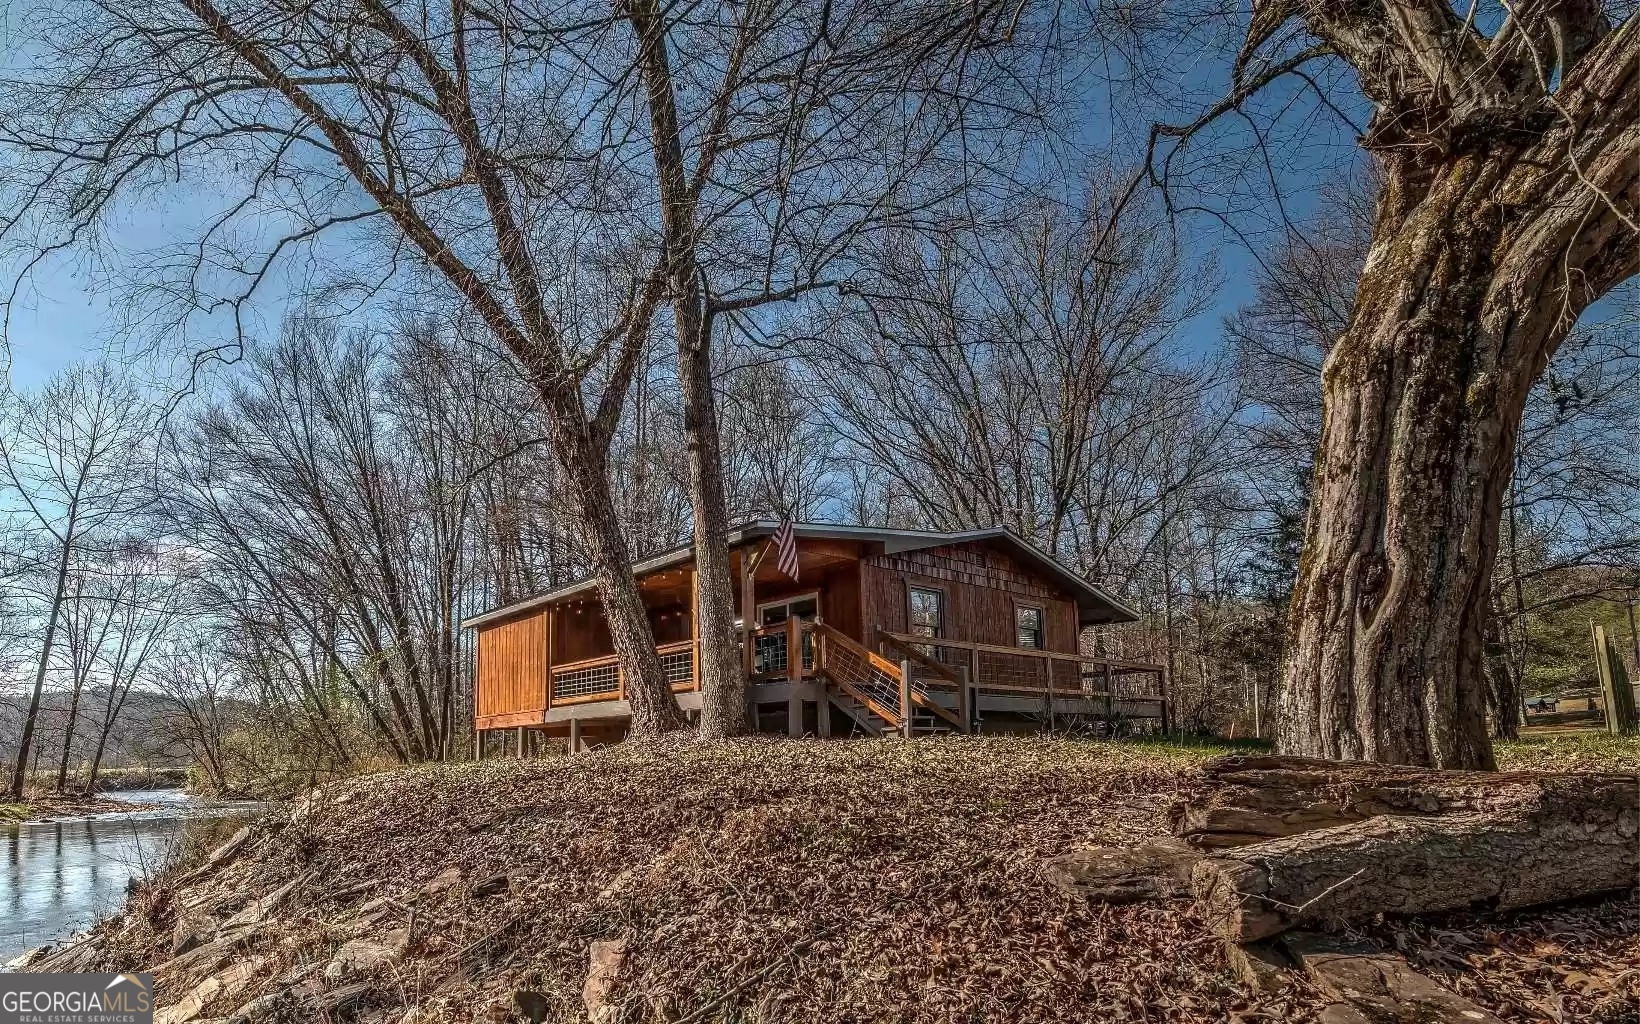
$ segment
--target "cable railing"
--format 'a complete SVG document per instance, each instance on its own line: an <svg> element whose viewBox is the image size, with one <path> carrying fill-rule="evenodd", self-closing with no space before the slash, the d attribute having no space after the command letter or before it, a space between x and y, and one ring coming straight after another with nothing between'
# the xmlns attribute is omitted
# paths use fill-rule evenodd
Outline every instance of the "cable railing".
<svg viewBox="0 0 1640 1024"><path fill-rule="evenodd" d="M550 675L547 707L625 699L625 679L616 655L607 655L552 667ZM688 692L698 688L695 641L683 641L657 647L664 677L674 692Z"/></svg>

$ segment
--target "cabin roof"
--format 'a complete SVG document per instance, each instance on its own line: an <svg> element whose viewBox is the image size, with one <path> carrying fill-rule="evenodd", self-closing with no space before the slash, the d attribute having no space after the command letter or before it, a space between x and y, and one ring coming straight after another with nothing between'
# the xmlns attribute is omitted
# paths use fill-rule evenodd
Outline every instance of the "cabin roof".
<svg viewBox="0 0 1640 1024"><path fill-rule="evenodd" d="M796 538L855 541L874 546L876 553L893 554L955 544L990 542L1003 546L1069 592L1077 600L1079 625L1106 624L1137 621L1139 615L1134 609L1083 578L1032 543L1003 526L957 532L893 529L844 525L801 523L793 525ZM487 611L462 621L463 628L474 628L509 619L517 615L593 589L594 581L589 577L553 590ZM693 543L682 545L634 563L632 570L638 577L688 564L693 560ZM756 520L730 530L727 542L731 548L773 535L780 525L776 521Z"/></svg>

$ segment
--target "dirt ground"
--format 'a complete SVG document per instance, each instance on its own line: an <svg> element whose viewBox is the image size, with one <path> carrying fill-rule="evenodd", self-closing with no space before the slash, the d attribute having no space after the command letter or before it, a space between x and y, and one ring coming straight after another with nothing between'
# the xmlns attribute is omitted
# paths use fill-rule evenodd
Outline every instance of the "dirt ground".
<svg viewBox="0 0 1640 1024"><path fill-rule="evenodd" d="M1167 835L1166 808L1191 789L1210 750L1068 741L947 738L927 741L771 742L616 748L570 759L416 768L339 783L295 811L267 820L228 865L179 883L175 873L138 891L127 913L98 930L100 967L158 971L164 1020L218 1019L344 1019L415 1022L526 1020L520 1001L548 1021L587 1021L583 997L595 942L607 969L596 973L608 1020L640 1022L1296 1022L1312 1021L1324 1002L1304 983L1258 998L1239 985L1191 902L1096 907L1047 883L1043 861L1084 846L1138 843ZM1506 918L1479 916L1371 929L1507 1021L1640 1021L1640 904L1629 898Z"/></svg>

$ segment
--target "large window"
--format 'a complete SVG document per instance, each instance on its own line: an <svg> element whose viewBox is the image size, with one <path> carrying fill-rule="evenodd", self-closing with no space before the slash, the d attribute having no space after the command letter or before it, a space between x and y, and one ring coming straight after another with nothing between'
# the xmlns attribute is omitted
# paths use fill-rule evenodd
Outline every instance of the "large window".
<svg viewBox="0 0 1640 1024"><path fill-rule="evenodd" d="M1022 648L1044 649L1043 611L1040 607L1016 606L1016 629L1018 646Z"/></svg>
<svg viewBox="0 0 1640 1024"><path fill-rule="evenodd" d="M943 593L939 591L914 587L910 587L909 592L910 632L914 635L940 639L944 634L943 627Z"/></svg>

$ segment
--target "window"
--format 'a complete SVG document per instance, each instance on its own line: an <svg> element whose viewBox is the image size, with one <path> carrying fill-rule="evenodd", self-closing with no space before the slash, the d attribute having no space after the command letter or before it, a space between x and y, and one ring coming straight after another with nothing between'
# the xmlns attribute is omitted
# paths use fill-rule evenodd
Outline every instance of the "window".
<svg viewBox="0 0 1640 1024"><path fill-rule="evenodd" d="M935 590L913 587L909 589L909 609L910 631L913 635L938 638L943 636L943 593Z"/></svg>
<svg viewBox="0 0 1640 1024"><path fill-rule="evenodd" d="M1043 612L1041 608L1025 606L1016 606L1016 628L1018 640L1018 646L1022 648L1043 649L1044 645L1043 620Z"/></svg>

